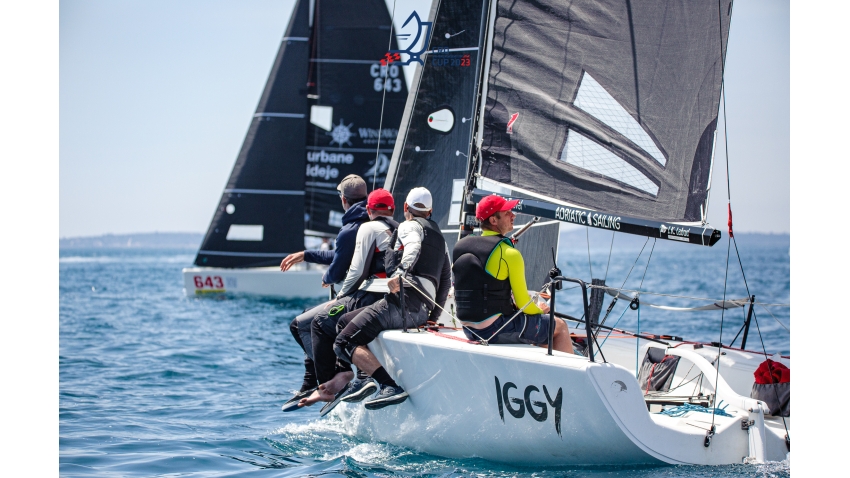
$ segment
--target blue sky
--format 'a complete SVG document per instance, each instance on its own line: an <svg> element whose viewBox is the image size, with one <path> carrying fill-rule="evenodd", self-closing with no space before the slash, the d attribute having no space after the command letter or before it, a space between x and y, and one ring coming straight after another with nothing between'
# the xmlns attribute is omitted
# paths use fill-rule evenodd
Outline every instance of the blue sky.
<svg viewBox="0 0 850 478"><path fill-rule="evenodd" d="M233 164L261 93L295 1L289 0L217 0L145 1L64 0L59 3L59 236L64 237L137 232L205 232ZM734 7L726 74L732 197L737 231L790 232L790 11L788 2L763 0L737 0ZM725 156L721 144L716 157L709 221L718 228L726 222ZM426 13L431 5L428 0L397 0L397 22L401 23L413 9Z"/></svg>

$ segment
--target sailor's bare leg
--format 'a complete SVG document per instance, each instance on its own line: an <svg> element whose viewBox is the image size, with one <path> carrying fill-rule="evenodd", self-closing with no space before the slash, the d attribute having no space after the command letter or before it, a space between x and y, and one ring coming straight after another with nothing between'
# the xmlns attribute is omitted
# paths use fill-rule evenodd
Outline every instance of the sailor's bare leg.
<svg viewBox="0 0 850 478"><path fill-rule="evenodd" d="M382 366L372 352L365 346L357 346L352 354L352 360L354 365L360 370L371 376L373 372Z"/></svg>
<svg viewBox="0 0 850 478"><path fill-rule="evenodd" d="M338 373L329 381L319 385L318 389L314 392L310 396L299 401L299 406L309 406L319 401L329 402L334 400L336 394L349 382L353 379L354 374L350 371Z"/></svg>
<svg viewBox="0 0 850 478"><path fill-rule="evenodd" d="M574 353L572 342L569 333L568 327L564 321L555 319L555 328L553 340L553 349L563 352Z"/></svg>

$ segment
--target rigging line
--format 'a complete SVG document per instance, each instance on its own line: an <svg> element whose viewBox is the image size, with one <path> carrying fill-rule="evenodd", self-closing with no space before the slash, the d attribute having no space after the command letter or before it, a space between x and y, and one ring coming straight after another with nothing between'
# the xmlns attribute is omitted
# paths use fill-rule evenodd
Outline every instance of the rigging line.
<svg viewBox="0 0 850 478"><path fill-rule="evenodd" d="M607 286L601 286L588 284L587 289L597 288L605 290L624 292L639 292L643 295L649 295L697 300L715 302L720 300L718 299L706 298L702 297L688 296L660 293L648 291L642 291L631 289L609 287ZM753 303L763 306L784 307L790 307L790 304L780 303L764 303L757 301Z"/></svg>
<svg viewBox="0 0 850 478"><path fill-rule="evenodd" d="M633 270L644 250L647 243L648 243L649 237L647 237L646 241L638 255L635 261L631 267L629 272L623 282L623 283L619 289L616 289L619 291L626 290L622 288L626 285L625 284ZM588 287L592 287L592 283L591 285Z"/></svg>
<svg viewBox="0 0 850 478"><path fill-rule="evenodd" d="M753 316L762 347L763 353L765 354L766 360L769 360L758 322L757 318L757 314L753 310ZM786 433L786 438L790 441L790 432L789 434L787 423L784 416L781 416ZM774 386L774 390L777 403L779 403L778 391ZM771 376L773 375L773 370L768 361L768 370Z"/></svg>
<svg viewBox="0 0 850 478"><path fill-rule="evenodd" d="M612 232L612 236L611 243L609 251L608 262L607 262L605 275L603 279L603 281L607 280L607 275L609 270L612 251L613 249L614 238L615 234L613 230Z"/></svg>
<svg viewBox="0 0 850 478"><path fill-rule="evenodd" d="M385 108L385 101L387 90L385 82L389 77L389 63L387 66L387 79L382 80L383 92L382 97L381 112L379 122L378 138L376 148L376 153L372 185L372 189L374 192L378 171L378 162L380 154L381 140L382 126ZM393 0L393 10L392 12L387 52L391 50L393 36L395 31L394 26L394 17L396 5L396 0ZM404 75L403 70L401 75Z"/></svg>
<svg viewBox="0 0 850 478"><path fill-rule="evenodd" d="M639 375L639 355L640 343L639 345L640 337L639 338L640 330L640 310L641 308L638 302L637 313L637 332L638 336L636 342L636 380ZM644 273L639 286L639 290L641 289L651 260L652 254L654 251L654 247L658 240L654 239L652 248L646 264ZM638 291L638 296L640 294Z"/></svg>
<svg viewBox="0 0 850 478"><path fill-rule="evenodd" d="M728 269L729 257L731 250L732 237L730 236L727 242L727 249L726 264L724 282L723 301L725 302L726 298L728 279ZM719 377L720 361L722 350L722 346L717 349L718 351L716 361L716 373L715 384L717 384ZM721 310L720 336L718 342L718 343L722 345L722 339L723 327L726 309L725 308ZM711 430L714 430L715 422L715 414L712 410L712 423ZM717 391L716 389L712 402L712 407L714 410Z"/></svg>
<svg viewBox="0 0 850 478"><path fill-rule="evenodd" d="M585 228L586 232L586 240L588 256L588 264L589 266L591 280L593 278L592 265L591 261L591 257L589 241L589 228Z"/></svg>
<svg viewBox="0 0 850 478"><path fill-rule="evenodd" d="M763 306L764 305L758 304L760 305L773 317L775 321L787 331L790 333L790 329L787 327L781 322L779 320L768 308Z"/></svg>

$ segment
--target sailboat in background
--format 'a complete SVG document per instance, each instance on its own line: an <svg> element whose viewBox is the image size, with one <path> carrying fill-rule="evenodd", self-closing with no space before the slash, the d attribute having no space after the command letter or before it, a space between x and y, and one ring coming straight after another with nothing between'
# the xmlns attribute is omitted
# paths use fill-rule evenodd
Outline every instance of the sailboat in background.
<svg viewBox="0 0 850 478"><path fill-rule="evenodd" d="M411 185L426 185L434 197L435 218L445 232L472 233L476 200L493 192L521 200L514 209L522 218L543 217L533 239L521 238L530 288L548 284L552 314L582 326L571 329L585 356L571 355L528 345L491 345L469 341L461 330L442 327L419 331L386 330L369 346L381 363L411 397L404 404L367 412L361 404L346 403L334 410L348 432L366 439L384 441L447 457L476 457L515 464L542 465L603 464L688 464L711 465L784 460L790 452L790 416L771 416L767 402L750 397L754 373L767 355L724 344L687 342L673 335L649 335L615 329L622 340L596 340L606 326L598 320L606 292L638 311L650 304L634 292L606 286L604 281L567 278L551 267L558 236L546 222L557 221L676 242L712 246L722 235L705 222L732 1L671 3L661 0L579 0L575 2L507 0L443 0L430 11L433 34L404 113L386 184L399 201ZM555 293L564 282L578 285L570 294L582 293L583 317L577 318L556 312ZM719 301L711 306L716 310L753 306L751 301ZM789 368L790 357L771 357ZM666 367L663 381L651 374ZM448 309L440 322L454 322Z"/></svg>
<svg viewBox="0 0 850 478"><path fill-rule="evenodd" d="M384 0L298 0L295 7L264 90L229 179L192 267L182 270L186 294L229 292L288 297L322 297L328 294L321 286L323 267L303 263L282 274L278 268L284 256L305 249L305 237L333 239L340 228L343 211L335 186L348 174L358 174L371 185L381 185L384 181L408 92L402 67L379 63L388 50L396 47L391 17Z"/></svg>

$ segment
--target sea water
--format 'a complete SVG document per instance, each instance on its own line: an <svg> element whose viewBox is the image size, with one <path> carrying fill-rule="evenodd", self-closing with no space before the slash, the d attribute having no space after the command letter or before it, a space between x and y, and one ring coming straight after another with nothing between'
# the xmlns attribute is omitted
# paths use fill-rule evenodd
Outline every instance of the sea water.
<svg viewBox="0 0 850 478"><path fill-rule="evenodd" d="M680 476L791 476L788 462L714 467L677 466L651 467L518 467L476 459L448 459L385 443L362 441L345 434L338 418L318 418L318 406L284 415L279 408L301 384L303 353L288 332L289 321L314 301L232 296L196 297L183 295L181 269L194 261L193 249L60 249L60 393L59 424L60 474L64 476L239 476L532 476L657 477ZM746 348L770 353L790 354L790 315L788 306L790 283L788 236L739 236L737 243L748 282L743 281L733 243L726 275L727 238L711 248L659 242L616 238L612 249L610 234L565 234L557 259L564 274L584 279L605 278L608 285L641 291L640 302L681 307L699 306L724 297L738 299L755 293L758 305ZM715 341L722 339L727 345L743 325L746 309L708 312L669 312L642 305L639 318L621 299L605 323L630 330L676 334L688 340ZM558 306L571 315L581 314L579 292L567 286L558 294Z"/></svg>

